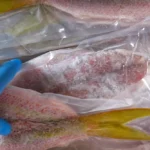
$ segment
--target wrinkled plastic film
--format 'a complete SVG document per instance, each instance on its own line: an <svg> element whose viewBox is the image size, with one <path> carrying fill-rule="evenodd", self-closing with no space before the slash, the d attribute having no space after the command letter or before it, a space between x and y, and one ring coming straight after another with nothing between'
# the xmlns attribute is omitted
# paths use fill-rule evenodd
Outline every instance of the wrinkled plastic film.
<svg viewBox="0 0 150 150"><path fill-rule="evenodd" d="M149 59L149 1L130 1L126 2L114 1L87 1L83 0L82 2L67 0L47 0L45 1L37 1L37 5L30 5L26 8L21 8L1 15L0 24L1 35L0 42L1 60L5 60L13 57L32 56L36 54L40 55L24 63L22 69L0 97L1 103L0 112L0 117L9 121L12 125L13 130L11 135L7 137L1 137L0 150L31 150L45 150L49 149L56 150L78 149L95 150L148 150L150 147L149 143L150 137L149 122L150 111L149 92L150 88Z"/></svg>
<svg viewBox="0 0 150 150"><path fill-rule="evenodd" d="M134 96L131 96L131 91L138 92L140 91L136 91L135 88L139 87L138 89L145 87L145 85L141 79L140 81L135 84L133 84L126 89L127 90L120 92L117 99L117 97L113 99L79 99L71 97L66 97L61 95L49 94L43 94L47 97L50 97L54 99L61 99L60 101L68 105L74 110L78 113L81 114L108 111L113 109L117 109L132 108L141 107L143 101L139 100L139 105L137 105L137 102L136 97L134 100ZM73 56L77 58L82 56L84 53L84 55L97 54L97 52L92 51L88 51L81 49L73 49L70 53L70 49L66 50L62 50L51 52L50 52L32 60L28 62L24 65L23 71L31 70L29 71L33 72L34 68L39 69L37 68L44 69L41 67L44 67L46 71L51 65L55 65L57 71L57 66L59 66L59 64L64 63L64 65L67 65L64 60L69 60L69 58ZM117 147L123 147L128 148L127 144L127 141L122 141L110 140L103 138L93 138L95 139L91 138L88 140L84 140L85 143L92 142L93 144L90 148L93 146L98 148L97 149L101 148L98 146L96 146L96 143L103 143L104 141L107 143L114 143L107 146L107 144L103 144L101 147L105 148L103 149L111 148L115 148L120 149ZM137 145L141 145L141 142L129 141L130 144L137 148ZM75 144L75 148L79 147L84 146L83 142L81 142L81 145ZM104 51L98 51L103 55ZM42 64L42 57L44 58L44 62ZM125 97L119 95L123 94L127 97ZM117 142L116 146L112 146L114 145L115 142ZM148 103L147 105L142 107L148 107ZM141 86L137 86L138 84L143 85ZM85 144L85 147L88 145L89 144ZM71 149L72 147L74 145L71 145ZM30 75L31 79L33 78ZM144 89L147 91L147 88ZM24 79L22 78L24 77L20 78L20 79ZM146 75L145 78L146 80Z"/></svg>
<svg viewBox="0 0 150 150"><path fill-rule="evenodd" d="M104 56L109 56L110 51L111 51L112 57L117 57L113 55L113 53L117 54L119 51L119 55L122 54L125 58L122 63L124 63L127 65L132 65L131 62L134 63L137 58L137 63L142 57L147 67L148 61L147 57L142 56L139 52L133 52L129 50L120 49L120 51L116 49L112 50L101 50L98 51L90 50L86 48L83 48L60 50L47 53L32 60L24 64L23 71L17 75L16 79L12 83L13 85L23 87L30 89L33 89L37 91L45 90L41 92L48 92L52 92L49 84L48 83L48 79L55 87L61 78L62 77L58 78L55 73L53 76L50 75L52 71L56 72L60 70L59 66L63 67L67 70L66 66L72 62L76 68L82 65L76 66L74 61L72 59L85 61L86 64L87 60L82 56L90 56L92 53L92 57L100 55ZM58 99L65 104L69 106L80 115L101 112L106 112L112 110L134 108L149 108L149 104L139 98L138 94L147 93L148 88L144 81L147 80L148 74L148 68L145 68L144 74L142 78L135 81L131 80L131 82L134 81L135 83L128 84L120 91L113 97L109 98L98 98L96 99L92 98L86 99L82 99L75 97L71 97L60 95L61 91L52 91L58 94L50 93L45 93L44 96L48 98L49 96L53 99ZM94 144L90 148L91 148L96 146L96 150L100 148L98 143L102 143L106 140L106 143L113 143L108 145L104 144L100 147L104 149L110 148L114 148L118 149L122 147L129 148L126 143L128 142L126 141L101 138L91 138L88 140L84 140L79 147L84 146L83 142L88 143L89 141ZM127 141L132 145L137 148L137 145L141 146L141 141L136 142L134 141ZM113 77L113 72L109 72L107 77L106 74L108 74L104 71L106 79ZM131 73L133 72L129 72L126 75L127 80L124 81L127 83L128 77L132 77L132 75L137 75ZM113 87L110 86L107 94L114 90ZM103 87L109 85L104 79ZM39 88L37 89L34 85L38 84ZM74 148L78 148L78 144L75 144ZM93 88L89 86L85 87L88 89ZM101 60L101 63L106 62L107 61ZM30 74L30 78L28 78L27 74ZM39 83L41 78L43 83ZM116 63L111 60L113 65ZM113 84L117 83L117 81L113 82L112 80ZM94 75L90 77L94 79ZM114 143L117 142L115 147ZM43 74L40 74L41 70ZM36 73L36 79L34 78ZM82 83L85 80L81 80ZM85 148L86 146L89 144L85 144ZM135 125L139 124L140 121ZM149 83L146 81L147 85ZM73 146L71 143L71 148ZM102 94L104 97L103 93L99 93ZM134 58L136 55L136 59ZM52 69L54 66L54 70ZM80 93L78 96L80 97ZM95 144L97 142L98 145ZM63 84L63 79L62 82ZM121 86L123 85L118 85Z"/></svg>
<svg viewBox="0 0 150 150"><path fill-rule="evenodd" d="M76 2L71 3L71 1L65 1L67 8L65 10L65 7L61 1L40 1L37 5L28 7L23 9L18 9L12 12L9 12L4 15L1 15L1 47L0 47L3 58L11 57L26 56L44 52L51 50L57 49L70 46L77 46L81 40L87 39L87 38L105 34L110 32L117 31L121 29L126 28L132 25L140 24L148 26L149 22L149 17L143 13L138 17L138 15L132 17L139 18L134 20L126 16L128 11L126 7L124 11L125 19L121 19L121 5L114 19L110 21L108 15L106 17L108 21L100 21L104 19L101 15L97 18L98 22L95 22L94 14L90 14L87 18L80 16L76 16L77 10L82 14L82 10L79 6L80 3ZM90 2L92 1L87 2L83 1L82 4L84 9L86 13L89 6L89 13L98 2ZM103 8L101 13L105 15L108 9L112 9L113 13L115 11L115 7L110 6L106 6L105 2L99 2L98 6ZM74 10L75 14L71 14L68 7L72 5ZM143 3L144 8L150 3L145 1ZM134 14L138 13L137 9L133 9ZM95 14L98 15L98 11L102 10L95 10ZM133 2L133 6L136 8L137 4ZM122 7L124 7L125 3L121 3ZM89 21L90 17L93 18Z"/></svg>
<svg viewBox="0 0 150 150"><path fill-rule="evenodd" d="M135 84L133 84L130 86L125 90L118 94L114 100L112 99L104 99L106 100L100 99L86 99L88 100L79 99L71 97L67 97L60 95L49 94L45 94L47 98L47 96L57 97L61 98L61 101L66 104L73 108L74 110L80 114L98 112L108 111L114 109L131 108L142 107L146 108L145 107L149 108L148 96L149 90L147 86L149 85L148 78L149 74L147 73L144 78ZM94 138L89 138L88 140L80 141L75 142L68 147L74 149L79 148L85 148L86 150L87 146L89 150L94 148L95 150L100 149L135 149L139 148L140 149L144 147L148 147L148 143L139 141L126 141L109 139L101 138L96 138L92 137ZM46 55L49 57L47 57L49 61L53 60L57 60L58 61L53 61L53 65L61 60L60 58L65 58L63 57L59 57L58 53L62 56L63 52L64 51L57 51L55 52L51 52ZM148 118L137 121L133 122L130 124L134 126L137 126L148 131ZM29 67L29 64L34 64L29 62L25 65L26 70L27 69L33 70L31 69L33 68L27 68L28 65ZM140 126L140 121L145 122L141 125ZM65 51L64 52L65 54L69 52L69 50ZM38 64L41 68L43 66L42 64ZM37 60L42 59L41 55ZM81 48L76 50L81 52ZM87 55L91 53L92 52L88 51ZM33 65L37 64L37 62L35 58L35 64ZM49 66L45 65L45 69ZM62 149L67 149L66 147L64 148L59 148ZM60 59L55 59L55 58L59 58ZM61 63L63 63L63 59ZM89 143L90 141L90 145L89 147ZM103 53L102 50L101 53ZM130 146L127 145L129 144ZM58 148L53 148L56 149Z"/></svg>

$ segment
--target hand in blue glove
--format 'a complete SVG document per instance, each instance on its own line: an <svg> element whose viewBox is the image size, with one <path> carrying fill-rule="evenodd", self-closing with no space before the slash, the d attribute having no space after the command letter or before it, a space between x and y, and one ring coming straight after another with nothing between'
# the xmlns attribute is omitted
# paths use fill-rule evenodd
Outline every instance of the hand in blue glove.
<svg viewBox="0 0 150 150"><path fill-rule="evenodd" d="M15 59L4 63L0 66L0 94L2 93L5 88L10 82L14 77L19 70L21 69L22 65L21 61L19 59ZM11 133L11 126L8 122L3 119L0 119L0 135L7 135Z"/></svg>

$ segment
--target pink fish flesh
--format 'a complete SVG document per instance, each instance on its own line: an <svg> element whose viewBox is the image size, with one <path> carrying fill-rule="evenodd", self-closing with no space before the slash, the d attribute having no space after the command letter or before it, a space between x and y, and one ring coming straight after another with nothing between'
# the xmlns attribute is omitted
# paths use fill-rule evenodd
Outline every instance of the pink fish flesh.
<svg viewBox="0 0 150 150"><path fill-rule="evenodd" d="M30 61L24 65L24 69L19 73L13 81L12 84L16 86L35 90L42 93L46 92L50 92L62 94L76 97L81 98L110 98L115 96L126 89L130 85L139 81L146 75L147 71L147 60L143 57L126 50L120 49L115 50L103 51L94 52L85 50L80 53L79 52L74 55L75 52L70 55L66 54L70 57L65 57L65 51L62 58L61 55L57 58L58 55L55 55L55 52L51 52Z"/></svg>

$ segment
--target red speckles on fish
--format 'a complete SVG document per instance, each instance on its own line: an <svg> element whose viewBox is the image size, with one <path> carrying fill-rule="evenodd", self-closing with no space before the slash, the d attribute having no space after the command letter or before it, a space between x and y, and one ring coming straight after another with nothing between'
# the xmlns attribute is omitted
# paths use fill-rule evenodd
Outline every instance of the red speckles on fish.
<svg viewBox="0 0 150 150"><path fill-rule="evenodd" d="M60 51L52 52L42 55L42 57L38 57L24 64L24 66L22 72L18 74L18 75L11 84L16 85L23 88L32 89L39 92L43 92L45 91L49 92L48 87L48 86L52 86L55 88L55 83L52 85L52 83L51 81L51 85L47 84L49 83L49 81L45 75L45 72L42 72L46 69L49 69L50 66L58 64L63 62L63 60L67 61L65 60L71 61L72 58L74 58L80 54L89 53L88 50L81 50L73 51L72 53L72 49L69 49L64 52ZM29 75L31 76L28 76Z"/></svg>
<svg viewBox="0 0 150 150"><path fill-rule="evenodd" d="M119 50L114 50L93 52L85 50L85 53L77 53L76 55L68 57L59 61L56 63L51 63L51 60L48 61L40 66L37 65L33 62L36 61L40 58L41 61L45 62L45 58L46 57L42 56L30 62L25 66L23 71L18 74L18 75L12 83L14 85L39 91L40 92L52 92L82 98L109 98L115 96L121 92L121 91L125 90L127 86L140 81L144 77L147 72L147 60L143 57L126 50L118 49ZM32 85L39 85L40 91ZM33 66L31 70L27 69L29 65ZM49 57L51 53L47 53L45 56ZM28 83L32 78L32 84ZM34 79L34 73L36 77ZM39 74L41 75L37 74L37 70Z"/></svg>
<svg viewBox="0 0 150 150"><path fill-rule="evenodd" d="M148 0L81 0L42 0L41 2L45 4L50 5L70 14L77 18L85 20L96 21L94 22L105 23L114 23L118 21L119 23L121 22L129 24L134 23L140 22L141 21L147 17L150 16L150 11L149 9L150 5L150 1Z"/></svg>
<svg viewBox="0 0 150 150"><path fill-rule="evenodd" d="M38 140L32 143L32 145L29 141L29 143L25 141L24 140L24 144L11 144L11 143L9 144L0 146L0 149L3 150L47 150L51 148L60 147L62 147L69 146L67 145L75 141L81 140L85 140L85 136L81 135L71 135L69 136L59 137L51 139L46 139L39 141Z"/></svg>
<svg viewBox="0 0 150 150"><path fill-rule="evenodd" d="M0 99L1 103L0 108L0 116L9 121L12 125L12 133L6 137L2 137L3 141L0 146L0 150L46 150L53 147L58 146L65 146L74 141L77 140L86 138L85 134L82 131L78 123L76 123L76 113L70 108L66 105L62 103L55 98L50 97L45 97L41 94L37 92L12 86L6 88L2 95L0 95Z"/></svg>
<svg viewBox="0 0 150 150"><path fill-rule="evenodd" d="M40 121L47 121L60 119L69 117L75 115L75 112L74 112L67 106L57 101L58 100L50 97L46 97L42 96L43 95L39 93L34 91L11 86L7 88L6 88L2 95L0 95L0 99L1 103L0 108L0 117L11 120L16 120L21 119L21 120Z"/></svg>

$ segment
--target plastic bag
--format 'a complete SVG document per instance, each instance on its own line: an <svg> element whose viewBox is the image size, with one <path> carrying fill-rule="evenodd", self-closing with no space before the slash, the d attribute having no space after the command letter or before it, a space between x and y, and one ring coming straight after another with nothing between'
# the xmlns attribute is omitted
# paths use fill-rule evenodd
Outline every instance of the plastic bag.
<svg viewBox="0 0 150 150"><path fill-rule="evenodd" d="M82 141L80 141L80 140L70 144L68 147L59 147L51 149L53 150L67 150L71 149L74 150L78 149L79 150L83 149L92 150L90 149L97 150L114 150L112 149L121 150L148 150L150 147L149 141L139 141L121 140L117 140L105 138L90 137L89 139ZM149 90L149 73L143 80L132 86L125 92L124 92L119 96L120 98L116 99L118 105L122 100L123 102L125 97L126 101L128 99L130 103L129 102L131 108L134 107L140 107L149 108L150 103L149 102L149 95L150 97ZM150 121L149 117L138 120L136 120L128 124L130 126L135 127L149 133L149 121ZM105 101L107 104L110 103L109 100L107 102ZM101 106L103 109L103 102ZM115 105L115 103L113 103L112 106Z"/></svg>
<svg viewBox="0 0 150 150"><path fill-rule="evenodd" d="M74 51L74 52L70 50L70 52L64 50L53 52L47 53L25 64L25 66L21 73L15 78L17 79L13 81L13 85L21 87L35 90L42 93L47 92L59 93L60 94L72 96L80 98L110 98L116 96L120 92L124 90L129 85L137 82L141 80L145 75L147 71L147 60L143 57L139 55L133 54L132 52L122 49L118 49L106 51L99 51L95 52L84 49Z"/></svg>
<svg viewBox="0 0 150 150"><path fill-rule="evenodd" d="M106 114L114 110L118 110L117 115L120 115L122 110L131 110L134 108L149 108L149 104L148 100L149 90L147 87L149 83L147 80L149 78L148 57L139 52L121 49L122 48L120 45L120 49L104 50L95 51L90 49L95 48L91 46L91 47L61 50L50 52L45 54L25 63L22 70L16 77L11 84L17 86L24 88L32 89L41 92L54 92L52 93L43 93L44 98L48 98L55 99L69 106L80 116L89 114L88 115L106 112ZM66 96L60 95L61 91L66 88L64 83L58 91L56 86L60 87L60 81L65 82L65 76L62 77L62 72L68 70L70 63L76 70L83 71L79 69L82 63L88 65L93 62L91 58L95 58L94 55L97 58L98 64L91 68L92 72L84 72L81 77L79 73L77 77L67 72L69 75L69 79L67 75L66 78L70 85L80 85L86 81L86 83L91 83L89 82L92 78L95 81L101 81L97 76L104 76L108 80L104 80L100 83L106 88L109 87L106 91L105 95L109 95L114 89L113 85L122 86L122 82L118 84L117 80L109 80L113 82L112 87L106 81L113 78L110 77L116 76L119 81L118 73L125 81L125 88L120 88L122 89L116 92L114 96L107 97L103 97L103 93L104 91L99 93L98 97L94 97L91 92L92 96L87 99L84 97L79 98L79 95L72 97L66 95L69 95L65 93ZM107 138L116 134L113 132L105 137L107 132L109 133L109 127L107 131L104 135L98 136L98 135L91 137L85 138L81 136L83 138L75 138L70 142L64 143L64 145L59 145L63 148L66 149L67 144L72 143L67 149L93 149L97 150L102 149L135 149L135 148L140 150L144 146L149 144L145 140L143 145L143 140L124 140L112 138ZM148 125L149 119L145 118L129 122L129 126L137 128L141 131L145 131L149 133ZM109 114L107 117L104 115L108 120L109 125L111 126L111 120L114 117L109 118ZM132 112L128 113L124 113L124 116L132 116ZM116 116L118 119L114 122L119 122L123 117ZM88 89L93 89L92 85L84 86ZM98 74L94 74L97 67L99 70ZM115 131L121 132L118 125ZM120 74L119 70L123 70L121 69L125 70ZM90 73L90 78L82 78L89 76ZM139 114L144 115L144 111ZM56 144L54 148L60 146ZM61 74L58 78L57 73ZM81 93L79 94L83 95L83 94L80 88ZM55 91L50 86L54 87ZM29 94L29 91L24 90ZM102 131L104 129L100 126ZM73 144L72 141L76 141ZM25 143L25 148L27 148ZM96 89L98 88L96 85ZM53 75L52 77L51 72ZM75 78L76 80L72 79Z"/></svg>
<svg viewBox="0 0 150 150"><path fill-rule="evenodd" d="M30 90L20 88L11 86L9 86L0 97L2 103L0 108L1 112L0 116L10 121L12 125L12 134L6 137L1 137L1 141L0 148L3 150L8 150L6 149L13 150L13 149L20 150L26 150L24 149L33 150L39 150L41 149L46 150L46 149L59 146L64 147L73 142L73 141L77 141L81 140L85 141L90 137L87 137L86 132L89 134L86 130L87 127L93 129L92 124L100 121L102 125L104 120L104 127L107 120L113 120L113 115L114 117L117 115L115 111L106 113L99 113L98 117L92 114L87 116L80 116L79 119L76 115L76 112L81 112L81 110L77 110L72 107L72 109L68 106L62 103L62 99L67 104L74 104L73 101L80 105L81 100L70 97L61 96L53 94L49 95L43 95L37 92ZM135 113L132 117L136 118L140 116L146 116L150 114L150 110L144 110L124 110L122 115L122 110L118 110L120 119L123 114L132 114L132 111L137 111L144 112L137 115ZM143 137L139 137L145 139L150 138L143 134ZM98 99L92 102L97 102L102 101ZM99 120L95 120L94 117L99 118L102 118ZM87 104L86 99L83 103ZM83 105L83 108L89 108ZM102 105L99 107L104 108ZM101 124L101 130L103 127ZM123 107L125 107L125 102ZM121 104L119 107L121 108ZM118 107L114 107L115 109Z"/></svg>
<svg viewBox="0 0 150 150"><path fill-rule="evenodd" d="M46 150L50 148L54 149L91 150L150 150L149 140L150 138L149 122L150 108L149 97L150 82L149 65L149 0L141 1L137 0L133 1L123 2L119 0L113 1L99 1L93 0L89 1L53 0L48 0L44 1L37 1L37 5L1 15L0 24L2 29L0 51L2 60L14 57L29 56L44 52L51 51L25 63L21 71L12 82L0 97L2 103L0 109L0 116L11 122L13 127L13 133L7 137L1 137L0 150L31 150ZM56 49L60 50L54 51Z"/></svg>
<svg viewBox="0 0 150 150"><path fill-rule="evenodd" d="M0 43L1 60L6 59L17 57L34 55L35 54L42 53L51 50L67 47L73 46L77 46L80 42L82 40L99 35L101 35L129 27L133 25L139 24L148 26L149 22L149 1L136 1L120 2L119 0L110 2L101 0L101 1L94 0L90 1L85 1L85 0L81 2L68 0L64 2L60 0L34 1L25 1L32 7L29 7L4 14L1 14L0 19ZM143 6L141 11L138 10L139 6ZM22 4L22 0L15 4ZM32 6L35 2L36 5ZM110 11L108 16L108 10ZM73 11L69 11L72 9ZM84 14L87 13L87 15Z"/></svg>

